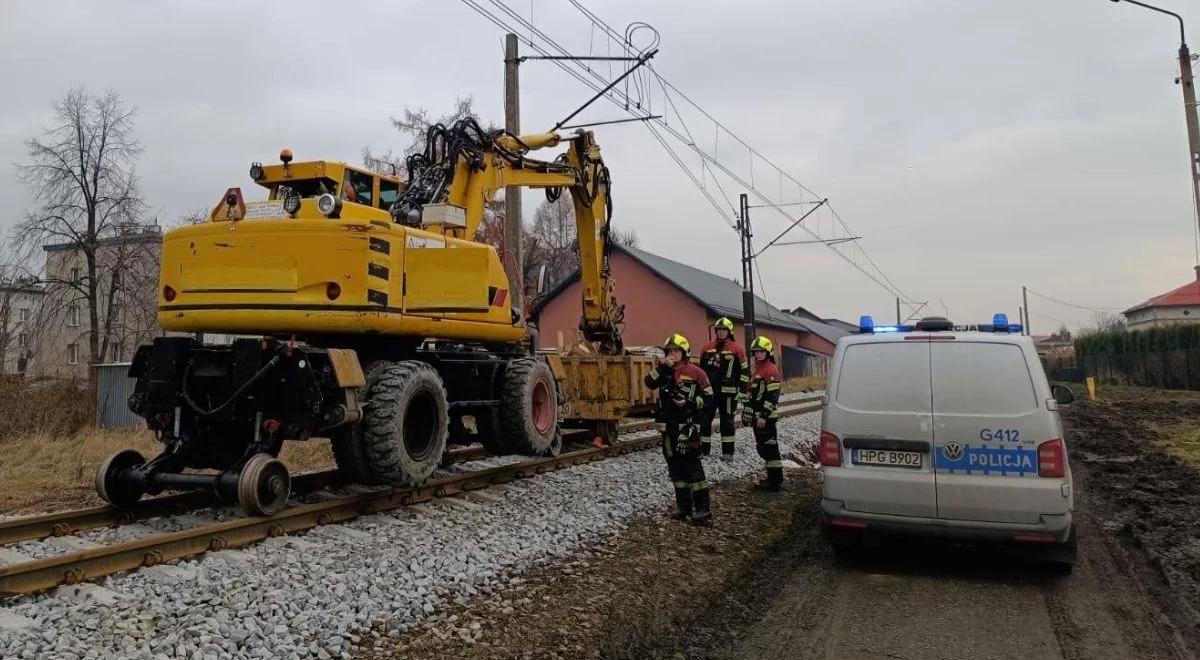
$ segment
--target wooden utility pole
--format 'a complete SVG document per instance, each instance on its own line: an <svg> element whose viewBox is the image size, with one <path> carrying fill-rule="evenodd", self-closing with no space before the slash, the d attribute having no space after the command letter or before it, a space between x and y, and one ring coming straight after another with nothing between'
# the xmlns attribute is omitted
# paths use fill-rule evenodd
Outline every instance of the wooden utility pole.
<svg viewBox="0 0 1200 660"><path fill-rule="evenodd" d="M511 305L524 312L524 297L522 240L522 219L521 188L516 186L508 186L505 192L504 255L504 267L509 281ZM520 134L518 38L516 34L508 33L505 39L505 129L516 136Z"/></svg>

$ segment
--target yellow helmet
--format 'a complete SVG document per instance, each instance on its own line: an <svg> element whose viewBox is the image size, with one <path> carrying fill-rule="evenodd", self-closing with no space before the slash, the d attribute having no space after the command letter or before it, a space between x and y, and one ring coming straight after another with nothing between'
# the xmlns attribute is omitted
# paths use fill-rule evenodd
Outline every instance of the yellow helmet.
<svg viewBox="0 0 1200 660"><path fill-rule="evenodd" d="M734 324L729 318L725 317L721 317L715 321L714 326L713 324L714 329L725 329L732 334L734 328Z"/></svg>
<svg viewBox="0 0 1200 660"><path fill-rule="evenodd" d="M682 350L686 356L690 351L690 344L686 337L680 334L673 334L664 341L663 346L664 351L674 348Z"/></svg>
<svg viewBox="0 0 1200 660"><path fill-rule="evenodd" d="M773 342L768 338L764 336L757 336L752 342L750 346L750 351L758 350L762 350L773 354Z"/></svg>

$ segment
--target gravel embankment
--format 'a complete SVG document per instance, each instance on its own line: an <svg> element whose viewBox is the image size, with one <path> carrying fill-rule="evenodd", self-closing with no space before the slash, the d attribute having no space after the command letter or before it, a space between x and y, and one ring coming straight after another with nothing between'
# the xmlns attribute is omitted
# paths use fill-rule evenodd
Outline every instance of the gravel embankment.
<svg viewBox="0 0 1200 660"><path fill-rule="evenodd" d="M580 545L615 534L641 514L669 507L672 497L661 454L649 451L581 466L486 490L469 499L444 500L319 528L301 536L272 539L245 549L214 553L202 558L106 579L88 595L54 593L13 599L0 606L0 618L11 622L0 630L0 657L108 658L349 657L351 649L382 646L382 635L398 636L448 605L462 605L479 595L522 581L521 573L533 566L574 553ZM738 456L730 463L706 460L709 481L726 481L761 470L749 429L738 431ZM785 452L802 461L816 441L820 412L781 420L780 435Z"/></svg>

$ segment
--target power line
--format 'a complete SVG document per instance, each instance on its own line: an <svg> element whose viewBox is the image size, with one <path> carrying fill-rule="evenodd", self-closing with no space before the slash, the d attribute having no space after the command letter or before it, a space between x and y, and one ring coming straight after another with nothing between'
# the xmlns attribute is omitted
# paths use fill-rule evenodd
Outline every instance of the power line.
<svg viewBox="0 0 1200 660"><path fill-rule="evenodd" d="M646 66L646 83L652 74L662 90L665 102L670 105L678 123L683 129L682 133L670 124L667 117L643 122L661 144L668 148L662 133L666 133L694 151L701 158L701 176L708 172L728 205L733 209L732 201L715 173L719 171L744 186L757 197L793 223L795 218L779 205L784 200L772 200L754 184L754 157L778 172L782 194L782 183L785 178L803 192L816 197L814 193L743 140L650 66ZM747 150L749 156L749 181L700 147L674 99L673 95L678 95L714 125L714 148L722 131ZM602 92L611 82L589 66L578 61L555 59L550 61L568 74L620 108L638 117L643 105L652 106L652 91L647 83L644 87L640 75L634 76L637 99L616 88ZM492 4L520 27L515 29L506 19L491 12L477 0L462 0L470 7L501 28L513 33L535 51L546 56L554 55L547 48L554 50L561 56L569 56L567 49L500 0L490 0ZM598 27L608 38L608 52L615 41L620 52L639 57L657 46L657 32L645 24L633 25L623 36L576 0L570 1L591 22L593 30ZM914 300L887 277L861 245L853 241L849 247L866 265L858 263L854 258L834 245L826 246L854 268L886 290L910 303ZM703 181L697 178L674 151L670 150L672 159L688 173L688 177L727 222L728 218ZM651 29L655 41L641 50L634 50L631 36L639 29ZM856 235L831 206L830 213L847 236ZM822 235L801 224L801 229L816 239L824 239ZM546 43L545 47L533 40L535 36Z"/></svg>
<svg viewBox="0 0 1200 660"><path fill-rule="evenodd" d="M1045 295L1026 287L1027 291L1039 297L1051 302L1070 307L1086 311L1096 312L1117 311L1123 311L1119 308L1101 307L1081 305L1064 301L1056 298Z"/></svg>

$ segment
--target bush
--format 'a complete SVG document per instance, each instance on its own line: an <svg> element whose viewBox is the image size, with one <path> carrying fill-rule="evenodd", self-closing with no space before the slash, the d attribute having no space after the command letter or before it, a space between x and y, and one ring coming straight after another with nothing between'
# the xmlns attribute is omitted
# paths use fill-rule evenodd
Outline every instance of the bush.
<svg viewBox="0 0 1200 660"><path fill-rule="evenodd" d="M4 440L36 434L53 435L71 434L95 424L95 396L84 381L70 380L55 380L33 381L17 376L2 376L0 380L0 440Z"/></svg>

